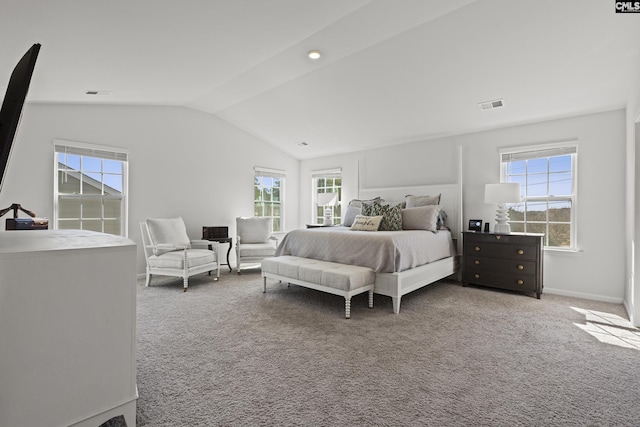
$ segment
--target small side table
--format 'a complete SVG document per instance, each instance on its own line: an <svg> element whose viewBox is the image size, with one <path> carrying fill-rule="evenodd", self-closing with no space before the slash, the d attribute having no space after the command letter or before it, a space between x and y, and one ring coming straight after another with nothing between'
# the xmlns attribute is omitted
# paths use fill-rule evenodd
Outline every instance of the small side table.
<svg viewBox="0 0 640 427"><path fill-rule="evenodd" d="M220 243L227 243L230 245L229 246L226 257L226 264L221 264L223 265L227 265L229 269L230 273L232 270L232 268L229 261L229 256L233 245L231 237L210 237L205 240L214 241Z"/></svg>

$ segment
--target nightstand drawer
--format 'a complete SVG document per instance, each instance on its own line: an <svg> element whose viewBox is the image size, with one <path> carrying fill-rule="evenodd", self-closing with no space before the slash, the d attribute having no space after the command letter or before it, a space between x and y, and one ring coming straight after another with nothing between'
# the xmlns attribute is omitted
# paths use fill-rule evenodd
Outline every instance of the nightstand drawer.
<svg viewBox="0 0 640 427"><path fill-rule="evenodd" d="M467 264L470 269L487 271L491 271L499 273L512 274L528 274L535 275L537 272L537 265L535 261L520 260L512 259L486 258L469 255L467 260Z"/></svg>
<svg viewBox="0 0 640 427"><path fill-rule="evenodd" d="M465 256L477 256L503 258L530 260L536 260L539 249L535 246L520 244L487 243L481 242L475 242L466 242L464 249Z"/></svg>
<svg viewBox="0 0 640 427"><path fill-rule="evenodd" d="M537 287L537 280L535 275L525 275L503 274L481 270L469 269L464 271L463 279L465 282L502 288L505 289L518 290L530 292L536 291Z"/></svg>

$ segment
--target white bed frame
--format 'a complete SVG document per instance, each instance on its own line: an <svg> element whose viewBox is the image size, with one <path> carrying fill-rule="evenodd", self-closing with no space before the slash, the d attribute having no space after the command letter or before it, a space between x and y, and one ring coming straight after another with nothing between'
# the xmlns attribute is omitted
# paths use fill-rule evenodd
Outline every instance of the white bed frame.
<svg viewBox="0 0 640 427"><path fill-rule="evenodd" d="M401 187L373 188L360 188L358 198L364 200L374 198L379 196L391 205L404 201L406 195L434 195L441 194L441 208L447 215L446 225L451 229L452 238L456 244L458 256L451 257L398 273L377 273L374 288L374 293L392 297L394 313L399 314L400 304L402 296L434 282L457 273L459 264L458 260L462 249L461 235L462 229L462 200L461 187L459 183L442 184Z"/></svg>

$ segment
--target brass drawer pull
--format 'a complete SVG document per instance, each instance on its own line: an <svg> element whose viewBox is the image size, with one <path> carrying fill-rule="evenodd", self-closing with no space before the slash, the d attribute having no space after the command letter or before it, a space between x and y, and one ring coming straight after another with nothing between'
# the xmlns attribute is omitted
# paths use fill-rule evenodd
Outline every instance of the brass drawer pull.
<svg viewBox="0 0 640 427"><path fill-rule="evenodd" d="M500 237L502 236L498 235L496 236L495 236L497 240L500 240L502 238Z"/></svg>
<svg viewBox="0 0 640 427"><path fill-rule="evenodd" d="M480 251L481 248L479 246L475 246L474 250L475 248L475 251Z"/></svg>
<svg viewBox="0 0 640 427"><path fill-rule="evenodd" d="M523 255L524 254L524 250L520 249L519 248L517 252L519 255Z"/></svg>
<svg viewBox="0 0 640 427"><path fill-rule="evenodd" d="M476 273L475 275L474 273L474 278L477 279L481 278L480 277L480 275Z"/></svg>
<svg viewBox="0 0 640 427"><path fill-rule="evenodd" d="M524 266L520 264L518 266L517 264L517 269L519 270L523 270L524 268Z"/></svg>
<svg viewBox="0 0 640 427"><path fill-rule="evenodd" d="M523 285L524 283L524 281L520 279L518 281L517 279L517 284L519 285Z"/></svg>
<svg viewBox="0 0 640 427"><path fill-rule="evenodd" d="M475 260L474 263L476 265L480 265L480 261L479 260Z"/></svg>

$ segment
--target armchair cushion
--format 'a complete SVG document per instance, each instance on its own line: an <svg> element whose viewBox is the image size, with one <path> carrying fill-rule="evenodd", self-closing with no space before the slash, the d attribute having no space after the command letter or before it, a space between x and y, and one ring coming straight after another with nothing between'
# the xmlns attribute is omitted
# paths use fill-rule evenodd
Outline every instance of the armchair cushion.
<svg viewBox="0 0 640 427"><path fill-rule="evenodd" d="M250 217L248 218L241 218L237 223L237 234L240 239L240 243L244 244L255 243L263 243L269 241L270 225L271 218L255 217Z"/></svg>
<svg viewBox="0 0 640 427"><path fill-rule="evenodd" d="M152 243L156 247L153 254L158 255L171 251L190 247L190 241L186 231L186 227L182 218L179 217L170 219L147 219L147 223Z"/></svg>
<svg viewBox="0 0 640 427"><path fill-rule="evenodd" d="M264 257L273 256L277 247L272 243L254 243L250 244L239 244L239 253L241 257Z"/></svg>
<svg viewBox="0 0 640 427"><path fill-rule="evenodd" d="M184 251L175 251L162 254L159 256L151 256L148 260L149 266L155 268L170 268L179 270L184 269ZM190 249L186 251L188 267L191 268L210 263L215 261L214 255L212 251L201 249Z"/></svg>

